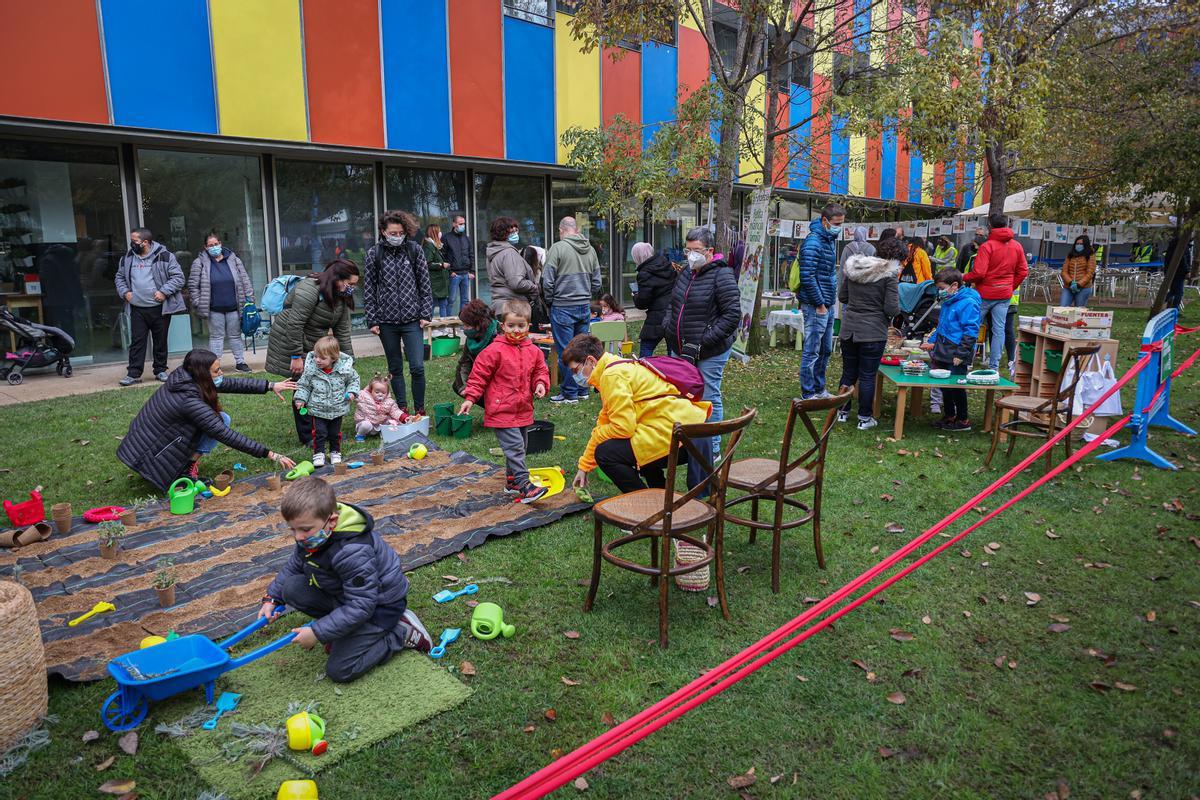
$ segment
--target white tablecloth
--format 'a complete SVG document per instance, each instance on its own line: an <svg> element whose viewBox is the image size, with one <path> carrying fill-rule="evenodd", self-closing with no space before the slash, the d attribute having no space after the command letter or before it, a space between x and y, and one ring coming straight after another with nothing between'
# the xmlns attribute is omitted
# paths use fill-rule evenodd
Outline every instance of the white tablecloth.
<svg viewBox="0 0 1200 800"><path fill-rule="evenodd" d="M767 317L767 328L769 332L773 332L777 326L787 327L802 331L804 327L804 318L802 313L798 311L782 310L775 310L770 312Z"/></svg>

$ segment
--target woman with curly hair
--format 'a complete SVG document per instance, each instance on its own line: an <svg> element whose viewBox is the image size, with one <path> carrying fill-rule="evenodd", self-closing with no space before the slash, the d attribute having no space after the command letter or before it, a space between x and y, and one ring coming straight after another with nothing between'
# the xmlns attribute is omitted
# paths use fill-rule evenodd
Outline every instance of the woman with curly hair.
<svg viewBox="0 0 1200 800"><path fill-rule="evenodd" d="M492 311L498 314L505 300L516 298L533 304L537 291L537 285L532 268L523 257L517 246L520 241L520 229L518 221L506 215L493 220L490 225L490 240L486 249L487 270L491 292Z"/></svg>

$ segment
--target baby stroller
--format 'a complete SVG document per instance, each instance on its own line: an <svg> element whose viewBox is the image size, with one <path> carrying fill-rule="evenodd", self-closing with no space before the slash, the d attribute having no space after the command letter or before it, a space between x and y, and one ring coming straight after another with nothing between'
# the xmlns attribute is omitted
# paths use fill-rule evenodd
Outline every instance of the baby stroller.
<svg viewBox="0 0 1200 800"><path fill-rule="evenodd" d="M73 338L62 330L54 327L30 322L16 316L5 306L0 306L0 331L8 331L16 337L17 346L15 352L5 350L3 360L0 364L0 379L5 379L11 386L23 383L23 369L55 365L58 375L69 377L74 373L68 356L75 346Z"/></svg>
<svg viewBox="0 0 1200 800"><path fill-rule="evenodd" d="M936 327L940 310L940 304L937 300L937 289L933 280L927 280L916 284L906 283L899 283L899 303L902 313L894 322L894 327L900 330L905 339L919 338Z"/></svg>

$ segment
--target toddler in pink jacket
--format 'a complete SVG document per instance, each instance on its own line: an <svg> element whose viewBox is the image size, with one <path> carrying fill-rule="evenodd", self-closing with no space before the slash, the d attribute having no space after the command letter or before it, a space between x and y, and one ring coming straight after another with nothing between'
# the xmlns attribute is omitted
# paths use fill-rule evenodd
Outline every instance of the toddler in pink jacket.
<svg viewBox="0 0 1200 800"><path fill-rule="evenodd" d="M407 418L390 395L390 386L383 376L375 375L369 383L366 391L359 394L355 414L356 439L361 440L368 436L379 435L382 426L401 424Z"/></svg>

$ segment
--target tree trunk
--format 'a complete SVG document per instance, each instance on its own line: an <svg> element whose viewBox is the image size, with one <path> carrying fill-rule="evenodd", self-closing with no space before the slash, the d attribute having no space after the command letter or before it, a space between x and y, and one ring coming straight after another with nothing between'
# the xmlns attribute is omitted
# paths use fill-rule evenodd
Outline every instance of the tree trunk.
<svg viewBox="0 0 1200 800"><path fill-rule="evenodd" d="M1007 186L1008 181L1007 162L1003 154L1003 145L998 143L990 146L985 150L986 163L991 183L989 206L989 216L996 214L1004 215L1005 201L1008 193Z"/></svg>
<svg viewBox="0 0 1200 800"><path fill-rule="evenodd" d="M1186 227L1190 227L1190 220L1185 226L1185 220L1181 212L1177 211L1177 222L1174 236L1175 246L1170 261L1164 265L1164 278L1157 293L1149 313L1149 318L1152 318L1162 311L1165 304L1166 297L1180 270L1187 269L1183 263L1183 257L1187 249L1187 243L1192 235L1188 230L1186 239L1184 233Z"/></svg>
<svg viewBox="0 0 1200 800"><path fill-rule="evenodd" d="M763 289L763 276L771 274L774 270L769 239L768 244L763 256L763 262L760 266L760 277L756 287L756 294L751 318L753 322L750 328L747 344L747 355L753 356L763 353L763 329L758 325ZM775 152L775 137L770 136L775 124L779 95L768 87L766 110L766 123L764 127L762 167L763 167L763 186L773 186Z"/></svg>

